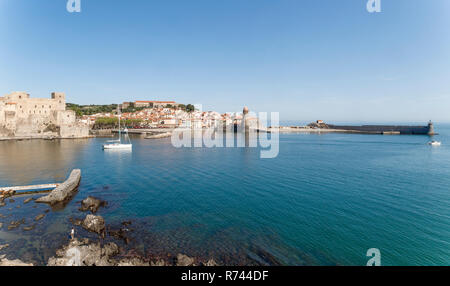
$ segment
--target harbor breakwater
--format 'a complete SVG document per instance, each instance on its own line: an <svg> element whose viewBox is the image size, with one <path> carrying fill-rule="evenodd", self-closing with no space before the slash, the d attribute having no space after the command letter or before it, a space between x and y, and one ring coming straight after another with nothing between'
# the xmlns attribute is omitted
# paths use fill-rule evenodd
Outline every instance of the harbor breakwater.
<svg viewBox="0 0 450 286"><path fill-rule="evenodd" d="M369 134L387 134L410 135L436 135L433 123L429 122L427 126L418 126L396 125L363 125L359 126L349 125L339 125L327 124L321 121L317 121L308 125L309 128L325 130L330 130L340 132L358 133Z"/></svg>

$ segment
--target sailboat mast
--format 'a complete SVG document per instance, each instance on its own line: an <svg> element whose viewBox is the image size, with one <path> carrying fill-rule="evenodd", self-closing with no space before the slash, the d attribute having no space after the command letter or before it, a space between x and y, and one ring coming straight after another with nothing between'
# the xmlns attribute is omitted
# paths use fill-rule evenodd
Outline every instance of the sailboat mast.
<svg viewBox="0 0 450 286"><path fill-rule="evenodd" d="M121 140L121 136L120 121L121 116L120 112L120 108L119 106L117 107L118 113L119 128L119 141Z"/></svg>

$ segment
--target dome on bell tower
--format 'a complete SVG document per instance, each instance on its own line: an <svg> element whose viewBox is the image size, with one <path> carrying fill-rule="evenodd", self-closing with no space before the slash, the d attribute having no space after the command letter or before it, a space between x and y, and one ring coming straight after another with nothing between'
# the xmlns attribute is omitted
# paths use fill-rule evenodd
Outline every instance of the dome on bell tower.
<svg viewBox="0 0 450 286"><path fill-rule="evenodd" d="M243 114L246 115L249 113L249 110L247 106L246 105L243 109Z"/></svg>

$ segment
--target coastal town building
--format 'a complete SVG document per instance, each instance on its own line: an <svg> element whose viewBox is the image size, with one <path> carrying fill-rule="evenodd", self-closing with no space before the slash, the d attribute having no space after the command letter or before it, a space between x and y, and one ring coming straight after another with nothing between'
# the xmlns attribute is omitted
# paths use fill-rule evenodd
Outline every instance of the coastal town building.
<svg viewBox="0 0 450 286"><path fill-rule="evenodd" d="M188 128L192 129L217 128L231 126L235 127L241 125L244 119L246 124L247 128L255 129L259 128L259 122L257 117L249 112L248 108L244 108L243 112L227 113L221 114L215 111L206 111L196 110L189 112L173 106L160 107L150 107L137 110L133 112L125 112L121 113L122 120L130 120L127 128L140 128L144 129L149 128ZM83 116L81 120L93 127L99 118L116 118L118 114L108 113L100 113L96 114ZM124 108L125 101L121 107Z"/></svg>
<svg viewBox="0 0 450 286"><path fill-rule="evenodd" d="M75 112L71 110L66 110L66 101L64 93L57 92L53 92L50 98L31 98L29 94L25 92L13 92L0 98L0 137L39 137L46 136L66 138L83 137L87 137L89 134L88 126L77 121Z"/></svg>
<svg viewBox="0 0 450 286"><path fill-rule="evenodd" d="M122 108L127 108L131 106L137 107L137 108L141 107L145 107L162 108L169 106L173 107L177 107L179 105L174 101L137 101L133 102L123 102L122 104Z"/></svg>

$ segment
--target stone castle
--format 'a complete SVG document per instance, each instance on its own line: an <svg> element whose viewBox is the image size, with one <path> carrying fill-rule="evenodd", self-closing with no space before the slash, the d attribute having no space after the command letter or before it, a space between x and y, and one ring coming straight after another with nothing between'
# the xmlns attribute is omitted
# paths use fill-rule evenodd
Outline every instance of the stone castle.
<svg viewBox="0 0 450 286"><path fill-rule="evenodd" d="M53 92L50 98L30 98L29 94L25 92L14 92L0 98L0 138L5 137L46 137L69 138L89 137L89 130L88 126L78 122L74 111L66 109L65 93Z"/></svg>

